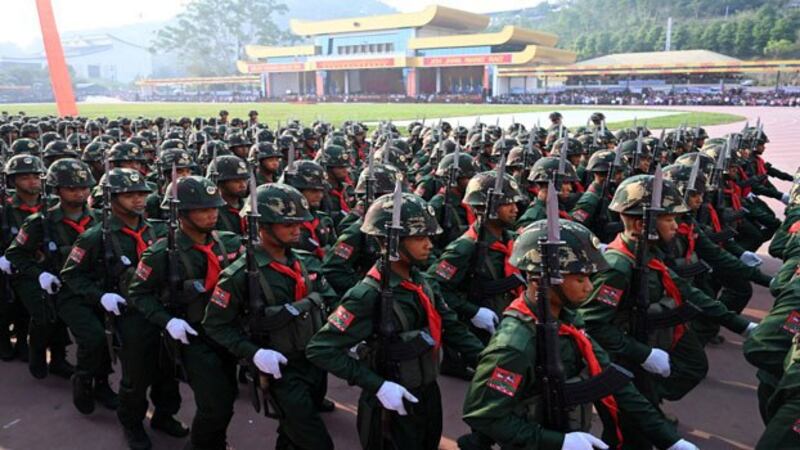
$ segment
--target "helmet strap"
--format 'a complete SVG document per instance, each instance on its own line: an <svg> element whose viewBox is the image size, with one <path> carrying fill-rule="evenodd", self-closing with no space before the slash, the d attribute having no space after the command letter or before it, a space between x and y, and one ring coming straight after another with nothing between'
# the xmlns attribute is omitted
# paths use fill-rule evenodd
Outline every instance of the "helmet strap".
<svg viewBox="0 0 800 450"><path fill-rule="evenodd" d="M271 238L274 242L275 242L281 247L285 249L290 249L292 248L292 244L284 241L278 238L273 229L272 224L267 224L269 225L263 228L265 228L267 233Z"/></svg>

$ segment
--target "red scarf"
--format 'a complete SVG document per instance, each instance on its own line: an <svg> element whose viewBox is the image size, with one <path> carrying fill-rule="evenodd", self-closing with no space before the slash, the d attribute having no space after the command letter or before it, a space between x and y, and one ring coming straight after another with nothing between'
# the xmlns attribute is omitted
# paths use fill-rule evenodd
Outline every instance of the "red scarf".
<svg viewBox="0 0 800 450"><path fill-rule="evenodd" d="M669 297L673 298L678 308L682 305L682 297L680 291L669 274L668 270L664 263L656 258L651 258L648 264L648 268L659 272L663 287ZM633 253L629 250L619 234L615 240L607 247L613 249L623 254L629 258L635 260ZM687 327L683 324L675 325L671 348L674 348L677 343L685 332Z"/></svg>
<svg viewBox="0 0 800 450"><path fill-rule="evenodd" d="M578 181L576 181L572 183L573 188L577 193L581 193L585 192L585 189L582 183Z"/></svg>
<svg viewBox="0 0 800 450"><path fill-rule="evenodd" d="M207 269L205 279L205 291L210 293L217 283L221 270L221 266L217 255L214 253L213 248L215 241L205 245L195 244L191 247L205 254L207 261Z"/></svg>
<svg viewBox="0 0 800 450"><path fill-rule="evenodd" d="M562 336L569 336L574 342L587 366L590 376L598 376L602 371L600 364L594 352L591 342L584 332L571 325L559 321L559 325L558 334ZM618 440L618 447L622 447L623 437L618 419L619 409L616 401L612 394L601 399L601 403L605 406L609 413L615 426L616 435ZM536 317L530 309L524 299L524 295L520 294L507 308L506 311L512 310L538 321Z"/></svg>
<svg viewBox="0 0 800 450"><path fill-rule="evenodd" d="M308 290L304 279L299 261L295 260L292 267L287 266L276 261L272 261L269 263L269 267L276 271L291 278L295 281L295 301L303 299L307 294Z"/></svg>
<svg viewBox="0 0 800 450"><path fill-rule="evenodd" d="M317 243L317 248L313 251L319 258L323 258L325 254L318 237L316 231L320 222L318 218L315 217L312 221L306 221L301 224L309 233L312 240Z"/></svg>
<svg viewBox="0 0 800 450"><path fill-rule="evenodd" d="M239 218L239 222L240 228L242 235L245 235L247 233L246 226L246 218L240 216L240 210L236 208L229 205L227 207L229 212L233 214Z"/></svg>
<svg viewBox="0 0 800 450"><path fill-rule="evenodd" d="M476 220L476 216L474 212L470 206L463 202L462 201L461 206L464 209L466 218L468 225L473 225Z"/></svg>
<svg viewBox="0 0 800 450"><path fill-rule="evenodd" d="M741 166L740 166L738 167L737 167L739 175L743 181L746 181L749 177L746 172L745 172ZM749 187L739 187L740 192L740 196L745 197L751 192L751 187L747 186Z"/></svg>
<svg viewBox="0 0 800 450"><path fill-rule="evenodd" d="M30 206L26 204L21 204L16 208L24 212L30 213L31 214L36 213L40 211L42 205L41 204L37 204L33 206Z"/></svg>
<svg viewBox="0 0 800 450"><path fill-rule="evenodd" d="M730 196L733 209L737 211L742 208L741 200L743 193L742 188L732 180L728 180L727 183L728 188L723 189L723 193L727 194Z"/></svg>
<svg viewBox="0 0 800 450"><path fill-rule="evenodd" d="M688 242L688 246L687 251L685 255L685 260L688 262L691 258L691 256L694 252L696 244L696 236L694 232L695 224L689 225L686 223L681 223L678 228L677 233L686 236Z"/></svg>
<svg viewBox="0 0 800 450"><path fill-rule="evenodd" d="M136 244L137 257L141 257L142 253L146 250L147 246L145 242L142 237L143 233L149 228L145 225L139 231L135 231L127 227L123 227L119 230L123 233L133 238Z"/></svg>
<svg viewBox="0 0 800 450"><path fill-rule="evenodd" d="M511 239L504 244L499 241L494 242L488 247L491 249L499 252L504 255L503 266L504 264L504 276L508 277L521 272L516 268L509 264L509 259L512 253L515 240ZM477 242L478 235L473 226L471 227L464 233L467 237ZM512 291L516 294L521 293L522 287L521 286Z"/></svg>
<svg viewBox="0 0 800 450"><path fill-rule="evenodd" d="M754 158L756 165L756 174L760 176L768 174L767 173L767 171L766 166L764 161L760 156L756 155Z"/></svg>
<svg viewBox="0 0 800 450"><path fill-rule="evenodd" d="M331 189L329 191L330 194L338 198L340 207L340 210L346 213L350 211L350 209L345 200L343 192L344 188L343 188L339 190Z"/></svg>
<svg viewBox="0 0 800 450"><path fill-rule="evenodd" d="M711 203L707 204L710 220L712 225L712 229L717 233L721 231L722 229L721 223L717 212Z"/></svg>
<svg viewBox="0 0 800 450"><path fill-rule="evenodd" d="M66 225L70 227L74 230L79 234L82 234L85 230L87 225L92 219L92 217L87 215L81 219L77 222L67 218L62 219L62 222Z"/></svg>
<svg viewBox="0 0 800 450"><path fill-rule="evenodd" d="M428 327L437 349L441 346L442 324L442 320L440 315L430 298L425 292L421 285L416 284L408 280L404 280L400 282L400 287L416 294L422 307L426 314L428 321ZM381 275L377 268L374 265L366 274L380 283Z"/></svg>

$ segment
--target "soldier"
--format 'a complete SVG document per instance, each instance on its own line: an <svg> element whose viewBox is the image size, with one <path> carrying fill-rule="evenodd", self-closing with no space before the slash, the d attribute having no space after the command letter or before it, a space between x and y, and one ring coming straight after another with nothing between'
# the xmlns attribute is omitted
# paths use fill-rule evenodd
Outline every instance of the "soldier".
<svg viewBox="0 0 800 450"><path fill-rule="evenodd" d="M442 409L440 392L437 384L439 353L443 341L459 350L467 361L473 364L483 345L458 321L455 314L425 279L419 268L426 264L433 246L431 237L441 232L432 209L424 200L412 194L401 194L399 181L395 193L379 197L366 213L362 231L379 239L385 252L383 262L371 268L366 277L346 294L340 306L328 318L328 322L312 339L307 350L308 357L314 364L362 388L357 419L360 441L363 448L438 449L442 428ZM364 341L358 353L366 361L356 361L348 355L349 349ZM387 303L387 295L391 297L391 304Z"/></svg>
<svg viewBox="0 0 800 450"><path fill-rule="evenodd" d="M248 193L247 181L250 173L246 162L237 156L231 155L218 156L208 167L206 177L216 183L224 203L218 209L218 219L216 223L216 230L231 232L243 237L246 233L245 221L239 214Z"/></svg>
<svg viewBox="0 0 800 450"><path fill-rule="evenodd" d="M233 414L233 404L236 394L235 359L225 349L210 341L201 325L207 303L223 269L231 264L238 256L242 248L240 234L214 230L221 209L225 204L218 189L211 180L196 175L178 179L175 189L168 188L164 207L168 206L173 193L177 194L177 217L170 217L171 222L179 224L174 237L174 248L170 248L168 239L160 239L143 253L129 289L129 303L155 326L166 331L179 350L178 356L184 368L194 395L197 410L192 422L190 443L184 449L226 449L226 428ZM227 170L222 158L234 158L243 164L236 156L217 157L221 177Z"/></svg>
<svg viewBox="0 0 800 450"><path fill-rule="evenodd" d="M321 262L327 252L336 240L335 226L331 217L320 209L325 191L325 171L322 166L313 161L300 160L287 167L279 182L292 186L302 193L308 202L313 219L302 223L300 242L295 248L309 252L318 258Z"/></svg>
<svg viewBox="0 0 800 450"><path fill-rule="evenodd" d="M327 182L331 185L328 189L324 200L325 210L337 224L343 219L346 214L350 211L354 195L352 183L349 177L348 170L351 166L350 159L346 151L343 147L336 145L329 145L318 152L318 154L315 160L325 169L327 176Z"/></svg>
<svg viewBox="0 0 800 450"><path fill-rule="evenodd" d="M728 310L722 303L709 297L680 278L664 264L665 256L653 240L667 243L673 240L678 228L675 218L689 210L671 182L662 180L659 167L654 175L641 175L628 178L619 185L609 208L621 215L624 229L610 245L604 255L611 269L593 276L593 290L587 303L580 309L588 331L616 361L636 374L635 385L656 408L663 400L678 401L704 378L708 369L707 358L695 333L684 324L699 313L739 334L748 334L756 325ZM630 448L646 448L652 444L636 430L626 430L622 427Z"/></svg>
<svg viewBox="0 0 800 450"><path fill-rule="evenodd" d="M568 405L548 404L546 390L557 383L548 372L549 351L559 355L564 383L558 387L565 390L574 382L601 376L602 370L620 372L616 367L610 367L610 358L583 329L583 323L576 311L583 304L591 290L591 275L608 267L599 249L599 241L585 226L566 220L557 221L553 216L552 223L558 223L561 245L557 249L557 267L544 267L548 261L542 253L542 241L548 241L549 227L546 220L538 221L526 228L515 242L510 263L527 274L528 288L504 311L504 319L481 357L464 402L464 419L470 426L495 440L502 448L565 449L619 448L626 440L620 429L620 421L630 422L648 436L659 448L680 449L697 449L693 445L679 438L675 431L623 375L608 387L592 394L593 402L603 424L602 442L588 433L591 423L591 404ZM556 428L548 411L567 412L567 426L561 429ZM459 438L460 449L482 448L473 436ZM550 284L543 276L554 276L561 284ZM548 321L553 322L552 333L548 334Z"/></svg>
<svg viewBox="0 0 800 450"><path fill-rule="evenodd" d="M588 227L596 236L600 237L601 242L610 242L621 229L622 224L616 215L612 218L607 207L613 197L614 192L625 176L624 169L616 156L617 152L609 150L601 150L596 152L591 156L587 165L587 171L592 174L593 181L579 199L569 214L572 219Z"/></svg>
<svg viewBox="0 0 800 450"><path fill-rule="evenodd" d="M11 156L5 163L4 173L9 183L14 189L14 194L5 198L6 203L2 207L3 219L7 222L8 229L3 231L4 235L1 249L5 252L16 238L26 218L41 209L42 181L41 177L46 170L42 162L38 157L26 154ZM7 282L3 295L10 297L4 299L5 304L0 309L0 346L3 351L1 356L5 361L16 357L25 362L29 362L28 331L30 318L20 298L13 294L16 275L16 270L4 254L0 259L0 268L5 274ZM10 341L5 341L11 337L9 326L13 326L13 333L16 337L15 348L11 348Z"/></svg>
<svg viewBox="0 0 800 450"><path fill-rule="evenodd" d="M146 214L149 219L166 220L166 213L161 207L164 195L163 191L172 180L172 173L171 169L174 165L176 169L175 175L179 178L185 177L192 174L192 170L194 163L190 155L187 151L182 149L173 148L165 150L159 155L157 163L158 167L157 176L157 181L160 181L159 187L148 195L146 203Z"/></svg>
<svg viewBox="0 0 800 450"><path fill-rule="evenodd" d="M234 132L227 136L227 142L229 150L232 154L237 156L242 159L247 159L250 149L252 144L244 133Z"/></svg>
<svg viewBox="0 0 800 450"><path fill-rule="evenodd" d="M322 325L329 305L336 296L325 280L316 258L303 256L291 248L300 244L301 224L312 219L307 199L293 187L279 183L260 185L249 197L241 213L244 218L252 212L258 214L258 243L251 242L253 267L249 267L247 258L240 258L224 270L208 304L203 326L210 337L237 357L256 367L259 372L256 377L271 408L276 408L279 422L276 448L332 449L333 443L318 412L324 400L326 374L307 361L305 351L308 340ZM252 202L257 202L257 211L253 211ZM248 324L245 335L241 323Z"/></svg>
<svg viewBox="0 0 800 450"><path fill-rule="evenodd" d="M800 444L800 405L797 394L800 383L800 338L796 333L792 340L792 345L786 356L784 364L784 372L774 394L769 400L765 417L767 426L756 446L756 450L764 450L797 448Z"/></svg>
<svg viewBox="0 0 800 450"><path fill-rule="evenodd" d="M226 110L220 110L219 115L218 123L223 125L228 123L229 112Z"/></svg>
<svg viewBox="0 0 800 450"><path fill-rule="evenodd" d="M769 247L769 254L776 258L785 259L785 253L790 236L800 230L800 225L795 225L800 218L800 170L795 175L794 181L789 194L789 202L784 212L785 218L781 226L776 232L771 241Z"/></svg>
<svg viewBox="0 0 800 450"><path fill-rule="evenodd" d="M430 203L436 212L437 220L443 227L443 232L435 242L435 246L442 250L451 242L463 234L476 220L476 215L472 208L463 201L465 191L470 179L477 173L477 165L472 157L466 153L459 152L449 154L440 161L435 174L439 179L447 181L440 192L433 196Z"/></svg>
<svg viewBox="0 0 800 450"><path fill-rule="evenodd" d="M276 149L275 145L271 142L260 141L253 145L250 150L248 161L255 167L256 179L258 185L267 183L276 182L279 176L282 154Z"/></svg>
<svg viewBox="0 0 800 450"><path fill-rule="evenodd" d="M77 236L93 221L86 204L90 188L95 182L86 165L75 159L69 158L53 164L47 174L46 183L49 188L54 190L60 202L46 211L40 210L28 217L22 225L15 239L6 251L6 257L18 272L12 284L18 298L22 300L30 316L29 335L29 369L34 378L45 378L48 372L69 379L75 370L66 360L66 346L69 342L64 322L57 316L58 294L61 284L57 273L63 265ZM47 360L48 348L51 356L49 366Z"/></svg>
<svg viewBox="0 0 800 450"><path fill-rule="evenodd" d="M578 178L573 165L556 157L544 157L535 162L530 171L528 181L537 185L537 195L517 221L515 227L519 230L534 222L546 218L546 202L548 191L548 183L553 182L554 187L558 188L559 213L562 218L570 219L568 214L569 206L569 199L572 193L573 182L577 182Z"/></svg>

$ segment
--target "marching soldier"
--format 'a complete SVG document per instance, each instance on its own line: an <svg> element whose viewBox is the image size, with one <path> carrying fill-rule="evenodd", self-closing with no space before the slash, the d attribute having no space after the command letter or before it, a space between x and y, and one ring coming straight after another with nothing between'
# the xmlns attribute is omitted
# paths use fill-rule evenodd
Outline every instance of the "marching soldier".
<svg viewBox="0 0 800 450"><path fill-rule="evenodd" d="M330 185L327 191L325 200L326 210L335 223L339 223L350 210L354 196L353 187L350 180L348 170L351 166L350 159L346 151L343 147L336 145L329 145L319 151L315 160L324 168L327 174L327 180Z"/></svg>
<svg viewBox="0 0 800 450"><path fill-rule="evenodd" d="M537 196L515 223L516 229L521 229L534 222L546 218L546 206L548 191L548 183L552 181L555 188L559 190L558 194L559 212L560 217L570 219L568 212L568 204L572 191L573 182L577 182L578 178L573 165L567 161L563 161L556 157L544 157L535 162L530 171L528 181L535 184L537 188Z"/></svg>
<svg viewBox="0 0 800 450"><path fill-rule="evenodd" d="M275 146L272 142L259 141L250 148L249 161L255 167L256 179L258 185L275 182L279 179L282 154Z"/></svg>
<svg viewBox="0 0 800 450"><path fill-rule="evenodd" d="M312 219L302 223L300 243L296 248L310 253L317 257L321 262L327 252L336 240L335 228L332 218L321 209L323 199L325 191L325 172L322 166L313 161L301 160L295 162L285 170L280 181L293 187L300 191L309 203L310 211L313 217Z"/></svg>
<svg viewBox="0 0 800 450"><path fill-rule="evenodd" d="M218 219L216 223L216 230L230 232L242 236L246 234L245 222L239 214L248 193L247 181L250 173L246 161L234 155L217 156L215 161L210 164L207 170L206 177L217 185L221 196L224 202L218 209Z"/></svg>
<svg viewBox="0 0 800 450"><path fill-rule="evenodd" d="M443 232L435 244L441 250L448 244L463 234L476 220L476 215L472 208L463 201L465 191L469 180L477 173L477 165L472 157L466 153L457 152L446 155L440 162L436 171L436 176L446 182L441 191L431 198L430 203L437 215L437 220L443 228Z"/></svg>

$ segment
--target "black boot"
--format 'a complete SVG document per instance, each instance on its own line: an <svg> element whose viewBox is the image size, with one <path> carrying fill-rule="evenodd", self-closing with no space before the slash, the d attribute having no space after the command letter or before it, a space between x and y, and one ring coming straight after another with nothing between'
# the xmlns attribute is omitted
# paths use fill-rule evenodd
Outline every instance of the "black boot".
<svg viewBox="0 0 800 450"><path fill-rule="evenodd" d="M191 430L173 416L161 416L157 414L154 414L150 422L151 428L163 432L168 435L177 438L182 438L187 436Z"/></svg>
<svg viewBox="0 0 800 450"><path fill-rule="evenodd" d="M18 358L20 361L28 363L29 359L29 347L27 341L27 336L21 336L17 335L17 340L15 346L14 353L14 357Z"/></svg>
<svg viewBox="0 0 800 450"><path fill-rule="evenodd" d="M127 443L130 450L150 450L152 447L152 442L141 424L123 427L124 432Z"/></svg>
<svg viewBox="0 0 800 450"><path fill-rule="evenodd" d="M0 330L0 360L7 361L11 361L14 357L14 349L11 343L10 338L7 331L3 334L3 330Z"/></svg>
<svg viewBox="0 0 800 450"><path fill-rule="evenodd" d="M73 392L73 404L79 412L85 415L91 414L95 408L94 394L92 384L92 378L85 375L74 374L71 379Z"/></svg>
<svg viewBox="0 0 800 450"><path fill-rule="evenodd" d="M75 367L64 359L58 359L52 358L49 367L49 373L59 376L65 379L70 379L75 371Z"/></svg>
<svg viewBox="0 0 800 450"><path fill-rule="evenodd" d="M116 410L119 406L119 399L117 394L113 391L108 382L107 378L103 377L104 378L95 378L94 391L94 399L104 407L110 410Z"/></svg>
<svg viewBox="0 0 800 450"><path fill-rule="evenodd" d="M319 405L317 406L317 410L320 412L333 412L336 408L335 403L329 399L327 398L323 398L323 399Z"/></svg>
<svg viewBox="0 0 800 450"><path fill-rule="evenodd" d="M46 359L46 349L36 346L30 346L28 352L29 359L28 360L29 370L32 376L38 379L44 379L48 373L48 367Z"/></svg>

